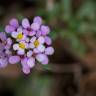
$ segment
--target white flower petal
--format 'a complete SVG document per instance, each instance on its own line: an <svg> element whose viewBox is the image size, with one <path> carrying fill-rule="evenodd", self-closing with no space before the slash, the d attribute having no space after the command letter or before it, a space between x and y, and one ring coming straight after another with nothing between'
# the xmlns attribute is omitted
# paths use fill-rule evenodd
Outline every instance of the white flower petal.
<svg viewBox="0 0 96 96"><path fill-rule="evenodd" d="M35 47L33 43L29 43L29 48L33 49Z"/></svg>
<svg viewBox="0 0 96 96"><path fill-rule="evenodd" d="M36 57L37 61L42 62L45 60L46 56L45 54L40 54L36 55Z"/></svg>
<svg viewBox="0 0 96 96"><path fill-rule="evenodd" d="M41 52L44 52L45 50L45 46L44 45L40 45L36 48Z"/></svg>
<svg viewBox="0 0 96 96"><path fill-rule="evenodd" d="M42 44L44 44L45 40L46 39L42 36L41 35L38 39L38 41Z"/></svg>
<svg viewBox="0 0 96 96"><path fill-rule="evenodd" d="M30 40L30 42L34 43L36 41L36 37L34 35Z"/></svg>
<svg viewBox="0 0 96 96"><path fill-rule="evenodd" d="M22 27L19 27L17 30L18 33L22 33L23 31Z"/></svg>
<svg viewBox="0 0 96 96"><path fill-rule="evenodd" d="M18 50L19 49L19 45L18 44L14 44L13 46L13 50Z"/></svg>
<svg viewBox="0 0 96 96"><path fill-rule="evenodd" d="M45 54L48 55L52 55L54 52L54 48L52 47L47 47L45 50Z"/></svg>
<svg viewBox="0 0 96 96"><path fill-rule="evenodd" d="M27 57L31 57L33 53L30 49L27 53Z"/></svg>
<svg viewBox="0 0 96 96"><path fill-rule="evenodd" d="M11 35L13 38L17 38L18 33L16 32L12 32Z"/></svg>
<svg viewBox="0 0 96 96"><path fill-rule="evenodd" d="M34 48L33 51L35 53L40 53L40 51L36 48Z"/></svg>
<svg viewBox="0 0 96 96"><path fill-rule="evenodd" d="M31 40L28 38L26 38L25 41L28 42Z"/></svg>

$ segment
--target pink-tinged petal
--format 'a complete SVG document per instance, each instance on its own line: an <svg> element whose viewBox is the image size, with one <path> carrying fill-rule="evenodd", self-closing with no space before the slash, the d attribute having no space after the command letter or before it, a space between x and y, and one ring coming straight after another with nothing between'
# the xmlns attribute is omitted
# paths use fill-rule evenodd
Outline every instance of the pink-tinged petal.
<svg viewBox="0 0 96 96"><path fill-rule="evenodd" d="M5 68L8 64L8 59L6 58L0 58L0 68Z"/></svg>
<svg viewBox="0 0 96 96"><path fill-rule="evenodd" d="M35 59L32 57L30 57L27 62L27 65L31 68L33 68L35 65Z"/></svg>
<svg viewBox="0 0 96 96"><path fill-rule="evenodd" d="M34 35L30 40L31 43L34 43L36 41L36 37Z"/></svg>
<svg viewBox="0 0 96 96"><path fill-rule="evenodd" d="M0 39L3 41L5 41L7 38L5 33L4 32L0 32Z"/></svg>
<svg viewBox="0 0 96 96"><path fill-rule="evenodd" d="M5 45L6 44L0 43L0 51L1 53L4 49Z"/></svg>
<svg viewBox="0 0 96 96"><path fill-rule="evenodd" d="M30 39L27 37L26 36L25 42L29 43Z"/></svg>
<svg viewBox="0 0 96 96"><path fill-rule="evenodd" d="M12 53L10 50L6 50L5 52L7 55L11 55Z"/></svg>
<svg viewBox="0 0 96 96"><path fill-rule="evenodd" d="M19 62L20 62L20 57L18 56L10 56L9 59L9 63L11 64L15 64Z"/></svg>
<svg viewBox="0 0 96 96"><path fill-rule="evenodd" d="M42 36L41 35L38 39L38 41L41 43L39 44L44 44L45 42L45 38Z"/></svg>
<svg viewBox="0 0 96 96"><path fill-rule="evenodd" d="M46 36L45 38L45 42L47 45L51 45L52 43L52 41L50 37Z"/></svg>
<svg viewBox="0 0 96 96"><path fill-rule="evenodd" d="M45 46L40 44L37 48L39 52L44 52L45 50Z"/></svg>
<svg viewBox="0 0 96 96"><path fill-rule="evenodd" d="M26 73L26 75L30 73L30 68L27 68L23 67L22 70L24 73L25 75Z"/></svg>
<svg viewBox="0 0 96 96"><path fill-rule="evenodd" d="M31 57L33 53L30 49L27 53L27 57Z"/></svg>
<svg viewBox="0 0 96 96"><path fill-rule="evenodd" d="M22 70L25 74L29 74L30 73L30 69L27 63L28 59L29 58L25 57L22 59L21 58Z"/></svg>
<svg viewBox="0 0 96 96"><path fill-rule="evenodd" d="M26 18L25 17L22 21L22 25L25 29L26 28L30 27L30 24L28 19Z"/></svg>
<svg viewBox="0 0 96 96"><path fill-rule="evenodd" d="M39 23L41 26L42 22L42 18L40 16L36 16L35 18L34 16L33 22L35 23Z"/></svg>
<svg viewBox="0 0 96 96"><path fill-rule="evenodd" d="M23 33L26 35L30 34L29 33L29 31L25 29L24 28Z"/></svg>
<svg viewBox="0 0 96 96"><path fill-rule="evenodd" d="M29 36L33 36L37 33L34 31L30 31L29 34Z"/></svg>
<svg viewBox="0 0 96 96"><path fill-rule="evenodd" d="M5 32L10 33L14 31L15 31L15 27L8 25L5 27Z"/></svg>
<svg viewBox="0 0 96 96"><path fill-rule="evenodd" d="M36 58L38 62L43 62L45 60L46 56L45 54L38 54L37 53Z"/></svg>
<svg viewBox="0 0 96 96"><path fill-rule="evenodd" d="M36 31L40 29L40 24L36 23L32 23L31 26L32 30Z"/></svg>
<svg viewBox="0 0 96 96"><path fill-rule="evenodd" d="M14 27L17 28L19 25L18 20L15 18L14 18L10 20L9 24Z"/></svg>
<svg viewBox="0 0 96 96"><path fill-rule="evenodd" d="M41 35L41 31L39 29L36 34L36 37L40 37Z"/></svg>
<svg viewBox="0 0 96 96"><path fill-rule="evenodd" d="M23 67L28 67L27 62L28 58L27 57L23 57L25 58L21 59L21 63Z"/></svg>
<svg viewBox="0 0 96 96"><path fill-rule="evenodd" d="M17 53L19 55L24 55L25 53L26 52L22 49L23 50L18 50Z"/></svg>
<svg viewBox="0 0 96 96"><path fill-rule="evenodd" d="M10 38L7 39L7 44L10 45L12 45L12 39Z"/></svg>
<svg viewBox="0 0 96 96"><path fill-rule="evenodd" d="M47 57L46 55L44 61L40 62L44 65L45 65L49 63L48 55Z"/></svg>
<svg viewBox="0 0 96 96"><path fill-rule="evenodd" d="M45 36L48 34L49 34L50 30L50 28L48 26L42 25L41 28L42 35Z"/></svg>
<svg viewBox="0 0 96 96"><path fill-rule="evenodd" d="M9 45L5 45L4 48L6 49L10 49L12 47Z"/></svg>
<svg viewBox="0 0 96 96"><path fill-rule="evenodd" d="M22 26L20 26L18 27L16 32L19 33L19 32L22 33L23 31L23 30Z"/></svg>
<svg viewBox="0 0 96 96"><path fill-rule="evenodd" d="M35 47L33 43L29 43L29 46L28 47L32 49Z"/></svg>
<svg viewBox="0 0 96 96"><path fill-rule="evenodd" d="M37 53L41 53L40 52L36 47L35 49L34 47L33 52L37 54Z"/></svg>
<svg viewBox="0 0 96 96"><path fill-rule="evenodd" d="M52 55L54 52L54 48L52 47L47 47L45 50L45 54L48 55Z"/></svg>

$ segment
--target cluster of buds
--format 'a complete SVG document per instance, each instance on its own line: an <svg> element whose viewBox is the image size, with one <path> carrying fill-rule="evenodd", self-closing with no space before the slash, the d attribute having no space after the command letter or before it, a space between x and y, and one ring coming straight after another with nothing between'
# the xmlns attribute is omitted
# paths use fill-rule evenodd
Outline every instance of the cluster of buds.
<svg viewBox="0 0 96 96"><path fill-rule="evenodd" d="M38 16L34 18L32 24L30 24L29 20L26 18L23 19L21 23L16 19L14 18L10 20L8 25L5 26L5 32L0 32L0 66L1 68L5 67L9 64L15 64L20 63L22 67L22 71L26 74L30 73L30 69L34 67L36 64L38 62L45 65L46 63L47 65L49 61L48 56L48 55L52 55L54 52L54 48L51 46L52 42L52 41L48 34L50 33L50 28L42 23L42 18Z"/></svg>

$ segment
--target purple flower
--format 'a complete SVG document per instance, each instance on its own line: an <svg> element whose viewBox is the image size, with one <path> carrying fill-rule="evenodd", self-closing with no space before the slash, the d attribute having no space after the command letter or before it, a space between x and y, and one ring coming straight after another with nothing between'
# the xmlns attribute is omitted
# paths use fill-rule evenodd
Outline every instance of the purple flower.
<svg viewBox="0 0 96 96"><path fill-rule="evenodd" d="M0 58L0 68L5 68L8 64L8 58ZM1 54L0 53L0 55L1 55Z"/></svg>
<svg viewBox="0 0 96 96"><path fill-rule="evenodd" d="M52 47L47 47L45 50L45 54L48 55L52 55L54 52L54 48Z"/></svg>
<svg viewBox="0 0 96 96"><path fill-rule="evenodd" d="M32 36L36 34L37 33L33 30L32 30L29 20L26 18L25 17L22 21L22 25L24 29L23 28L23 33L27 35Z"/></svg>
<svg viewBox="0 0 96 96"><path fill-rule="evenodd" d="M41 25L42 23L42 18L39 16L37 16L33 18L33 22L36 23L37 23Z"/></svg>
<svg viewBox="0 0 96 96"><path fill-rule="evenodd" d="M17 19L14 18L9 21L9 25L6 25L5 30L5 32L10 33L14 31L18 28L19 24Z"/></svg>
<svg viewBox="0 0 96 96"><path fill-rule="evenodd" d="M50 37L48 36L45 37L45 42L47 45L51 45L52 43L52 41Z"/></svg>
<svg viewBox="0 0 96 96"><path fill-rule="evenodd" d="M42 25L40 30L41 30L43 36L45 36L49 34L50 30L50 28L48 26Z"/></svg>
<svg viewBox="0 0 96 96"><path fill-rule="evenodd" d="M37 54L36 57L37 61L43 64L48 64L49 61L47 55L43 54Z"/></svg>
<svg viewBox="0 0 96 96"><path fill-rule="evenodd" d="M29 74L30 72L30 68L27 63L28 59L27 57L26 57L22 59L21 62L22 66L22 70L25 74Z"/></svg>
<svg viewBox="0 0 96 96"><path fill-rule="evenodd" d="M28 19L26 18L24 18L20 24L19 24L18 20L14 18L9 21L9 25L6 26L5 29L6 32L5 33L1 32L0 35L0 66L1 68L6 67L8 63L12 64L21 63L22 67L22 71L26 74L29 74L31 69L36 65L36 62L38 62L44 65L48 64L49 62L48 55L52 55L54 52L54 48L51 46L52 42L51 38L47 35L50 33L50 27L42 24L43 22L41 17L37 16L32 20L34 21L30 23ZM9 34L6 36L7 33L11 33Z"/></svg>
<svg viewBox="0 0 96 96"><path fill-rule="evenodd" d="M5 41L7 38L6 34L4 32L0 32L0 38L1 42L5 42Z"/></svg>
<svg viewBox="0 0 96 96"><path fill-rule="evenodd" d="M19 62L20 61L20 57L18 56L10 56L9 59L9 63L11 64L15 64Z"/></svg>

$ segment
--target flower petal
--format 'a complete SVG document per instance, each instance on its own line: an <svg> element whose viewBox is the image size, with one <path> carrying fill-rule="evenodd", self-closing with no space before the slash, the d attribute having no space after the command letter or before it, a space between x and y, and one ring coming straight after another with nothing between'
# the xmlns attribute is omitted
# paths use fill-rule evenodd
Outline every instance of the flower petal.
<svg viewBox="0 0 96 96"><path fill-rule="evenodd" d="M40 45L36 48L41 52L44 52L45 50L45 46L44 45Z"/></svg>
<svg viewBox="0 0 96 96"><path fill-rule="evenodd" d="M50 37L48 36L45 37L45 42L47 45L51 45L52 43L52 41Z"/></svg>
<svg viewBox="0 0 96 96"><path fill-rule="evenodd" d="M30 27L30 24L28 19L26 18L25 17L22 21L22 25L25 29L26 28Z"/></svg>
<svg viewBox="0 0 96 96"><path fill-rule="evenodd" d="M0 39L3 41L5 41L7 38L6 34L4 32L0 32Z"/></svg>
<svg viewBox="0 0 96 96"><path fill-rule="evenodd" d="M28 29L23 29L23 33L26 35L28 35L29 31L26 30Z"/></svg>
<svg viewBox="0 0 96 96"><path fill-rule="evenodd" d="M10 45L12 45L12 39L10 38L7 39L7 44Z"/></svg>
<svg viewBox="0 0 96 96"><path fill-rule="evenodd" d="M17 38L18 33L14 31L14 32L11 33L11 35L13 38Z"/></svg>
<svg viewBox="0 0 96 96"><path fill-rule="evenodd" d="M34 31L30 31L29 34L29 36L33 36L37 33Z"/></svg>
<svg viewBox="0 0 96 96"><path fill-rule="evenodd" d="M42 22L42 18L40 16L36 16L35 18L34 16L33 22L35 23L39 23L41 26Z"/></svg>
<svg viewBox="0 0 96 96"><path fill-rule="evenodd" d="M8 59L6 58L0 58L0 68L5 68L8 64Z"/></svg>
<svg viewBox="0 0 96 96"><path fill-rule="evenodd" d="M33 51L35 53L40 53L40 51L36 48L34 48Z"/></svg>
<svg viewBox="0 0 96 96"><path fill-rule="evenodd" d="M45 54L48 55L52 55L54 52L54 48L52 47L47 47L45 50Z"/></svg>
<svg viewBox="0 0 96 96"><path fill-rule="evenodd" d="M33 68L35 65L35 59L32 57L28 59L27 63L30 68Z"/></svg>
<svg viewBox="0 0 96 96"><path fill-rule="evenodd" d="M32 23L31 26L32 30L36 31L39 30L40 26L40 24L36 23Z"/></svg>
<svg viewBox="0 0 96 96"><path fill-rule="evenodd" d="M27 57L23 57L25 58L21 59L21 63L23 67L28 67L27 62L28 58Z"/></svg>
<svg viewBox="0 0 96 96"><path fill-rule="evenodd" d="M45 65L49 63L49 60L47 56L46 55L44 59L41 63L44 65Z"/></svg>
<svg viewBox="0 0 96 96"><path fill-rule="evenodd" d="M39 29L36 34L36 37L40 37L41 35L41 31Z"/></svg>
<svg viewBox="0 0 96 96"><path fill-rule="evenodd" d="M19 25L18 20L16 18L12 18L14 19L11 19L9 23L10 25L15 27L16 29Z"/></svg>
<svg viewBox="0 0 96 96"><path fill-rule="evenodd" d="M18 44L14 44L13 46L13 50L18 50L19 49L19 45Z"/></svg>
<svg viewBox="0 0 96 96"><path fill-rule="evenodd" d="M25 50L21 49L17 51L17 54L20 55L24 55L25 54Z"/></svg>
<svg viewBox="0 0 96 96"><path fill-rule="evenodd" d="M9 63L11 64L15 64L19 62L20 61L20 57L18 56L10 56L9 59Z"/></svg>
<svg viewBox="0 0 96 96"><path fill-rule="evenodd" d="M21 26L17 28L17 33L22 33L23 31L22 27Z"/></svg>
<svg viewBox="0 0 96 96"><path fill-rule="evenodd" d="M30 72L30 68L28 67L23 67L22 70L25 74L29 74Z"/></svg>
<svg viewBox="0 0 96 96"><path fill-rule="evenodd" d="M30 40L31 43L34 43L36 41L36 37L34 35Z"/></svg>
<svg viewBox="0 0 96 96"><path fill-rule="evenodd" d="M49 35L50 29L48 26L42 25L41 28L42 35L46 36L48 33Z"/></svg>
<svg viewBox="0 0 96 96"><path fill-rule="evenodd" d="M5 27L5 32L10 33L14 31L15 31L15 27L8 25Z"/></svg>
<svg viewBox="0 0 96 96"><path fill-rule="evenodd" d="M46 59L46 55L44 54L37 54L36 57L37 61L42 62Z"/></svg>
<svg viewBox="0 0 96 96"><path fill-rule="evenodd" d="M39 44L44 44L45 42L45 38L42 36L41 35L38 39L38 41L41 43Z"/></svg>
<svg viewBox="0 0 96 96"><path fill-rule="evenodd" d="M29 48L33 49L35 47L33 43L29 43Z"/></svg>
<svg viewBox="0 0 96 96"><path fill-rule="evenodd" d="M30 49L27 53L27 57L31 57L33 53Z"/></svg>

